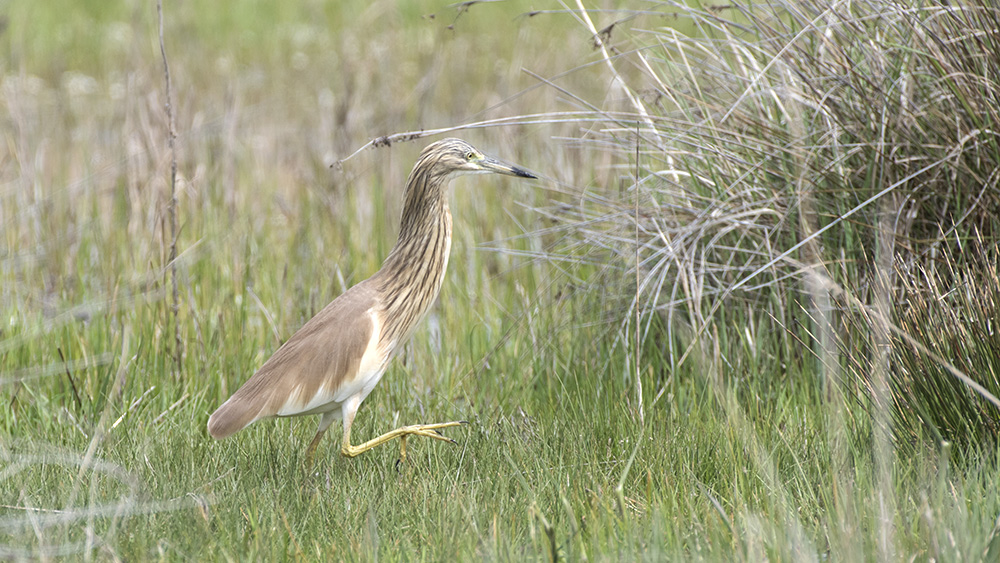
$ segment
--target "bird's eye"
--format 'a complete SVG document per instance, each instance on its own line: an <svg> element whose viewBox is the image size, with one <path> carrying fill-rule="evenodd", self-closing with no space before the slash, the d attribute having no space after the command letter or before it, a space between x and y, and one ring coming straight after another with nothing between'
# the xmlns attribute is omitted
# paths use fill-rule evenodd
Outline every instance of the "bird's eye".
<svg viewBox="0 0 1000 563"><path fill-rule="evenodd" d="M472 151L469 151L465 156L466 160L468 160L470 161L474 159L475 155L476 154Z"/></svg>

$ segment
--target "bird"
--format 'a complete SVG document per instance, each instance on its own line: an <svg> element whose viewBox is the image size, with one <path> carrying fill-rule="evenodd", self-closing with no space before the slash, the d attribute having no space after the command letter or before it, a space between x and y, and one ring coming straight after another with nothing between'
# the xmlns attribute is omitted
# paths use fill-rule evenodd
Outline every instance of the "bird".
<svg viewBox="0 0 1000 563"><path fill-rule="evenodd" d="M463 139L447 138L428 145L419 156L406 183L397 241L376 273L338 296L290 337L237 391L210 415L207 432L215 439L225 438L260 420L276 417L320 415L318 431L305 452L310 467L316 449L328 428L337 419L344 421L340 453L349 459L398 438L401 442L398 463L406 460L406 438L416 435L457 444L439 430L462 425L465 421L402 426L358 445L351 445L351 428L360 405L378 383L388 367L436 299L444 281L451 246L452 218L448 203L447 184L454 177L462 174L493 173L530 179L538 177L525 169L485 155Z"/></svg>

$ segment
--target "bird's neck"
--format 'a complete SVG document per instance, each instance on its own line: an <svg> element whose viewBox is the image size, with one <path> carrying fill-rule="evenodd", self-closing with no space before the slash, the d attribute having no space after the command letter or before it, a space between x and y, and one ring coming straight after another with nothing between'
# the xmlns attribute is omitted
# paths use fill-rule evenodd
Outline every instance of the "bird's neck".
<svg viewBox="0 0 1000 563"><path fill-rule="evenodd" d="M403 220L397 241L386 259L377 275L386 277L385 283L390 287L395 281L402 285L410 285L415 278L421 280L431 274L443 275L446 268L450 249L452 226L452 217L446 200L442 199L431 208L424 208L418 211L419 216L410 215Z"/></svg>
<svg viewBox="0 0 1000 563"><path fill-rule="evenodd" d="M384 311L388 318L398 320L386 325L382 339L383 344L394 346L402 343L434 302L442 286L450 253L452 220L444 190L438 188L430 197L425 193L422 198L414 199L409 185L404 202L399 238L380 269L373 278L381 296Z"/></svg>

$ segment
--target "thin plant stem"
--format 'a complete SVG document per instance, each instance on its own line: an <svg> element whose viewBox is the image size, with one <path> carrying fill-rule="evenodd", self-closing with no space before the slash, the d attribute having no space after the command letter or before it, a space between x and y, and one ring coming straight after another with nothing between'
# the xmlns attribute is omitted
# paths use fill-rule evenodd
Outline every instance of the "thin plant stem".
<svg viewBox="0 0 1000 563"><path fill-rule="evenodd" d="M174 339L173 357L177 374L181 373L182 347L178 320L179 308L179 295L176 266L177 252L177 233L178 229L176 184L177 164L175 141L176 134L171 92L171 78L164 40L162 0L157 0L159 46L163 63L165 84L166 100L165 109L168 120L168 141L171 157L170 180L170 198L168 208L168 218L170 226L170 242L168 258L168 269L171 282L171 323L173 327Z"/></svg>

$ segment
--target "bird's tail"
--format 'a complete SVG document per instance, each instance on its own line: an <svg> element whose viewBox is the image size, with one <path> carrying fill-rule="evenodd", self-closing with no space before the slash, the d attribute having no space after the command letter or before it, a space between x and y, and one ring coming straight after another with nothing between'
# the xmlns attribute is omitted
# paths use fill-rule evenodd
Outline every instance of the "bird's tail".
<svg viewBox="0 0 1000 563"><path fill-rule="evenodd" d="M258 419L261 408L252 408L239 398L237 394L232 397L220 406L210 417L208 423L208 432L214 439L223 439L241 430Z"/></svg>

